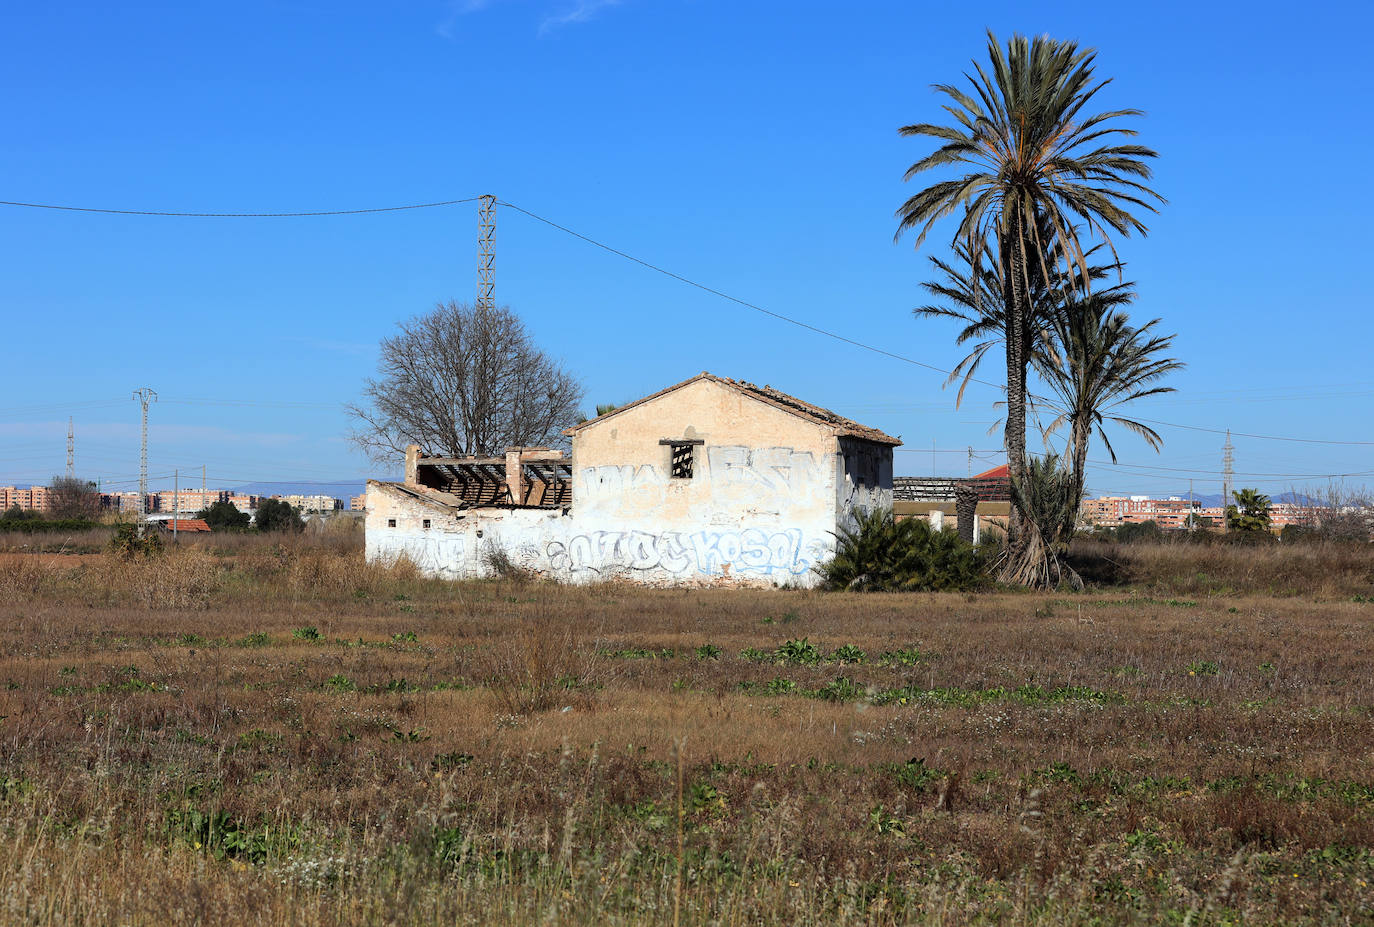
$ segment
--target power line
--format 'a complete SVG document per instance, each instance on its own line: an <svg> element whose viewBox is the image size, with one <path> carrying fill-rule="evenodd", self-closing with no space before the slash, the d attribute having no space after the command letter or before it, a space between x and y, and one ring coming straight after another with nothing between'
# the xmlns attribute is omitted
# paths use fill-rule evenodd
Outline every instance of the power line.
<svg viewBox="0 0 1374 927"><path fill-rule="evenodd" d="M580 240L680 282L776 319L865 350L948 376L953 374L949 370L859 341L782 314L716 289L634 256L507 201L499 200L501 204ZM1286 437L1233 432L1237 436L1263 440L1288 441L1298 443L1350 446L1374 446L1374 442L1342 441ZM1137 418L1141 422L1168 427L1218 434L1227 433L1222 430L1142 418ZM967 380L1006 393L1006 386L994 382L971 377ZM1049 397L1028 393L1028 399L1046 403L1052 401Z"/></svg>
<svg viewBox="0 0 1374 927"><path fill-rule="evenodd" d="M443 207L476 201L480 197L469 197L461 199L384 207L317 211L266 213L223 213L160 211L85 207L9 201L0 201L0 205L6 206L88 213L165 217L208 218L268 218L313 217L380 213Z"/></svg>
<svg viewBox="0 0 1374 927"><path fill-rule="evenodd" d="M344 404L340 402L324 402L285 400L218 399L204 398L175 399L159 400L164 403L196 405L207 405L284 408L341 408Z"/></svg>
<svg viewBox="0 0 1374 927"><path fill-rule="evenodd" d="M1172 474L1188 474L1198 476L1217 476L1214 470L1195 468L1181 468L1147 465L1115 463L1109 461L1089 460L1090 464L1118 469L1131 475L1163 479L1170 478ZM1374 475L1374 469L1341 473L1324 473L1320 474L1248 471L1232 471L1232 476L1298 479L1331 479Z"/></svg>
<svg viewBox="0 0 1374 927"><path fill-rule="evenodd" d="M575 238L653 271L728 301L817 334L908 364L949 376L950 370L866 343L777 312L714 288L630 254L508 201L497 199L496 202ZM91 213L168 217L223 218L265 218L312 217L377 213L443 207L483 200L482 195L458 199L397 206L355 209L268 213L232 213L186 212L98 208L11 201L0 201L5 206ZM1253 439L1320 445L1374 447L1374 441L1341 441L1234 432L1236 436ZM1143 423L1211 434L1226 434L1224 430L1144 418L1138 418ZM968 381L1006 393L1006 387L1000 383L969 377ZM1047 403L1048 397L1028 393L1028 399Z"/></svg>
<svg viewBox="0 0 1374 927"><path fill-rule="evenodd" d="M768 309L711 287L636 257L602 242L598 241L507 201L499 200L500 204L594 246L661 274L726 300L815 333L909 364L947 375L951 371L864 343ZM985 381L976 381L1004 391L1004 387Z"/></svg>
<svg viewBox="0 0 1374 927"><path fill-rule="evenodd" d="M1374 441L1346 441L1289 437L1238 432L1225 429L1218 429L1188 425L1137 417L1137 421L1149 424L1220 435L1231 435L1259 440L1266 440L1310 444L1365 447L1374 445Z"/></svg>

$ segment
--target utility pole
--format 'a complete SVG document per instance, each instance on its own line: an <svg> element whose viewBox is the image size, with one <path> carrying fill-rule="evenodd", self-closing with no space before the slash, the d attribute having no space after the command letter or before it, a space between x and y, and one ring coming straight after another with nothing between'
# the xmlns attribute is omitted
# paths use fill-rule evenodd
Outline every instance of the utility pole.
<svg viewBox="0 0 1374 927"><path fill-rule="evenodd" d="M967 449L967 476L971 478L972 463L973 457L973 450L970 444Z"/></svg>
<svg viewBox="0 0 1374 927"><path fill-rule="evenodd" d="M1226 518L1226 511L1232 496L1232 484L1234 455L1229 428L1226 433L1226 442L1223 448L1223 492L1222 505L1223 531L1228 533L1229 529Z"/></svg>
<svg viewBox="0 0 1374 927"><path fill-rule="evenodd" d="M137 510L138 517L137 528L137 535L139 539L143 538L145 530L147 487L147 429L148 407L151 402L156 402L157 396L155 391L146 387L133 391L133 398L141 403L142 414L139 494Z"/></svg>
<svg viewBox="0 0 1374 927"><path fill-rule="evenodd" d="M932 477L937 476L938 469L937 464L936 440L932 438Z"/></svg>
<svg viewBox="0 0 1374 927"><path fill-rule="evenodd" d="M67 450L66 473L68 480L74 479L74 425L73 418L69 416L69 428L67 440Z"/></svg>
<svg viewBox="0 0 1374 927"><path fill-rule="evenodd" d="M494 255L493 242L495 226L495 212L496 196L488 194L480 196L479 223L479 245L476 308L491 310L495 308L494 299Z"/></svg>
<svg viewBox="0 0 1374 927"><path fill-rule="evenodd" d="M1188 516L1185 522L1185 527L1190 528L1196 527L1195 523L1193 483L1193 478L1189 479L1189 503Z"/></svg>
<svg viewBox="0 0 1374 927"><path fill-rule="evenodd" d="M174 544L179 543L178 530L179 526L180 514L179 479L179 468L174 471L174 507L173 532Z"/></svg>

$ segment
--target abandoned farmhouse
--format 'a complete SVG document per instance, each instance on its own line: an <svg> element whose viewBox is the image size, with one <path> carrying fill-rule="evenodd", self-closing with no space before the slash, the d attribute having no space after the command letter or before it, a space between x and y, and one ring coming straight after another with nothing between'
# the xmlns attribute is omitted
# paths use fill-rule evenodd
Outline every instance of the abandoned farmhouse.
<svg viewBox="0 0 1374 927"><path fill-rule="evenodd" d="M704 373L569 429L571 456L544 448L512 448L496 459L425 457L417 446L407 449L404 483L368 481L366 539L368 561L408 557L429 575L460 579L491 574L502 560L538 574L567 581L587 581L615 577L662 585L812 585L819 579L812 568L832 555L840 527L852 524L857 513L893 505L893 450L900 440L774 389Z"/></svg>

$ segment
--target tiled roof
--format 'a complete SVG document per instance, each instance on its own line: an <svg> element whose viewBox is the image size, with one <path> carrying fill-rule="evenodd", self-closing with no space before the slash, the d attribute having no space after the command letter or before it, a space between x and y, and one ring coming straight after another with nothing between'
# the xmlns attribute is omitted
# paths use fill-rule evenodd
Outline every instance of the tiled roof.
<svg viewBox="0 0 1374 927"><path fill-rule="evenodd" d="M880 430L863 425L836 413L765 385L761 387L752 383L721 377L704 372L696 376L630 403L618 407L610 412L567 429L564 434L571 435L595 423L633 407L653 400L700 380L711 381L814 422L831 427L838 436L852 437L871 442L896 446L902 443L900 439L888 435Z"/></svg>
<svg viewBox="0 0 1374 927"><path fill-rule="evenodd" d="M175 530L179 532L208 532L212 530L206 521L202 519L169 519L162 523L167 531Z"/></svg>

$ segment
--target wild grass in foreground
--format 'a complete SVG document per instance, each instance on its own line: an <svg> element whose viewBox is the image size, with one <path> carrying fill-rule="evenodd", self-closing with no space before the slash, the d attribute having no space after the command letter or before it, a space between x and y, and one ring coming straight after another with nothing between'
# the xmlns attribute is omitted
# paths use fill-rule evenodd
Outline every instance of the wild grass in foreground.
<svg viewBox="0 0 1374 927"><path fill-rule="evenodd" d="M6 875L0 922L21 924L219 922L275 924L632 923L964 924L969 923L1354 923L1374 921L1374 604L1358 599L1097 591L1071 596L671 591L517 583L447 584L364 564L355 549L306 543L183 548L154 563L36 560L0 584L0 860Z"/></svg>

